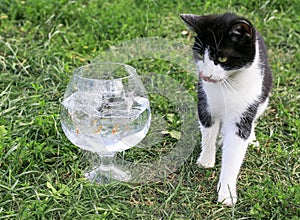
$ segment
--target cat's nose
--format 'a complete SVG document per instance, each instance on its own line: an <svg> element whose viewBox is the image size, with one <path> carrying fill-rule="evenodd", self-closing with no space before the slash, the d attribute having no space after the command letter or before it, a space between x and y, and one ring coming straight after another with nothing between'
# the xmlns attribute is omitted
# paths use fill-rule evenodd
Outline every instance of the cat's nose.
<svg viewBox="0 0 300 220"><path fill-rule="evenodd" d="M202 71L201 72L200 70L199 75L204 81L209 82L215 83L220 81L218 80L212 79L212 76L214 75L206 76L204 75Z"/></svg>

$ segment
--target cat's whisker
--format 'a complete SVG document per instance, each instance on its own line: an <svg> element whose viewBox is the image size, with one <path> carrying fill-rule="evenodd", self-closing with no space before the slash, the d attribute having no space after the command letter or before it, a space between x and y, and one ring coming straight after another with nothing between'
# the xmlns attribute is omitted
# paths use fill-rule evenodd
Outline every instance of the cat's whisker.
<svg viewBox="0 0 300 220"><path fill-rule="evenodd" d="M191 48L194 49L194 48L197 49L201 50L202 48L202 47L198 45L195 45Z"/></svg>
<svg viewBox="0 0 300 220"><path fill-rule="evenodd" d="M201 42L195 42L197 41L194 42L196 46L200 47L198 48L203 48L203 43Z"/></svg>
<svg viewBox="0 0 300 220"><path fill-rule="evenodd" d="M227 86L226 79L222 80L221 83L222 87L221 85L221 91L224 104L225 110L226 113L227 111L228 108L227 107L226 97L228 96L224 93L227 92L230 93L230 91L229 91ZM225 89L225 92L224 91Z"/></svg>
<svg viewBox="0 0 300 220"><path fill-rule="evenodd" d="M236 95L237 93L236 89L235 89L227 79L225 79L222 81L223 85L223 86L226 90L228 94L226 94L226 97L232 99L233 95Z"/></svg>
<svg viewBox="0 0 300 220"><path fill-rule="evenodd" d="M202 52L204 48L204 45L200 38L197 36L196 35L193 47L193 51L194 50L197 52Z"/></svg>
<svg viewBox="0 0 300 220"><path fill-rule="evenodd" d="M198 46L200 46L201 48L203 47L203 43L201 40L198 36L195 36L195 39L197 39L198 41L194 41L195 44L198 44ZM198 42L199 41L199 42Z"/></svg>
<svg viewBox="0 0 300 220"><path fill-rule="evenodd" d="M214 40L214 41L216 48L215 47L216 51L217 51L219 47L218 45L214 31L209 28L207 29L212 33Z"/></svg>
<svg viewBox="0 0 300 220"><path fill-rule="evenodd" d="M228 93L229 97L231 97L231 93L235 93L233 94L236 95L238 94L236 90L238 89L238 88L231 84L231 81L228 77L226 80L225 78L222 82L222 87L225 87Z"/></svg>
<svg viewBox="0 0 300 220"><path fill-rule="evenodd" d="M217 47L218 49L220 45L222 40L223 40L223 34L222 34L218 44Z"/></svg>
<svg viewBox="0 0 300 220"><path fill-rule="evenodd" d="M239 99L239 103L241 101L245 103L246 102L248 102L245 98L238 93L238 92L241 87L241 86L237 84L234 80L229 77L223 82L225 83L227 88L233 93L234 93L235 97Z"/></svg>
<svg viewBox="0 0 300 220"><path fill-rule="evenodd" d="M241 87L234 81L234 80L229 77L228 76L225 80L226 84L230 86L232 89L237 90Z"/></svg>
<svg viewBox="0 0 300 220"><path fill-rule="evenodd" d="M202 50L202 48L194 45L192 48L193 50L197 52Z"/></svg>

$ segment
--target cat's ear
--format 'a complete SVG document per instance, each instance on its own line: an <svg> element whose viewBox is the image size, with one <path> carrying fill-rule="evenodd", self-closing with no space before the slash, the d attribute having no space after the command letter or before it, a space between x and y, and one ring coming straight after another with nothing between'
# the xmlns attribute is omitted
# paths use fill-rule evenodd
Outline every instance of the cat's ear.
<svg viewBox="0 0 300 220"><path fill-rule="evenodd" d="M199 21L201 20L202 16L200 16L192 14L180 14L181 19L185 22L187 26L190 30L195 31L198 29Z"/></svg>
<svg viewBox="0 0 300 220"><path fill-rule="evenodd" d="M248 41L252 39L254 34L254 29L250 23L248 21L244 20L239 20L232 25L229 30L229 35L232 41L237 43L239 42L243 42Z"/></svg>

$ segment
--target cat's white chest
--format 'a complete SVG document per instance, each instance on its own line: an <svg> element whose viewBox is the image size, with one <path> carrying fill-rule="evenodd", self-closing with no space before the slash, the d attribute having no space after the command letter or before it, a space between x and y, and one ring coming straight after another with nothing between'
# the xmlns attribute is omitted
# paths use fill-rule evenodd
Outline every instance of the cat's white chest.
<svg viewBox="0 0 300 220"><path fill-rule="evenodd" d="M235 117L239 115L246 110L246 108L256 100L257 100L261 93L262 83L262 76L259 69L253 66L244 70L236 75L231 79L226 82L218 83L212 83L204 82L203 87L207 96L207 100L211 111L213 115L221 117Z"/></svg>

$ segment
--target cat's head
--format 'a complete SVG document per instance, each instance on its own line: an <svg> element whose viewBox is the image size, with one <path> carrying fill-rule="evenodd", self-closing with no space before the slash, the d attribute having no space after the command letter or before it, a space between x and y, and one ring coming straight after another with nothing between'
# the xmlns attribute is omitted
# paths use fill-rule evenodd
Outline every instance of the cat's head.
<svg viewBox="0 0 300 220"><path fill-rule="evenodd" d="M251 23L246 19L231 13L227 13L220 15L209 15L201 16L189 14L184 14L180 15L190 29L196 33L193 49L194 58L199 69L199 75L204 81L215 83L227 79L230 75L251 65L255 57L255 43L256 37L255 30Z"/></svg>

